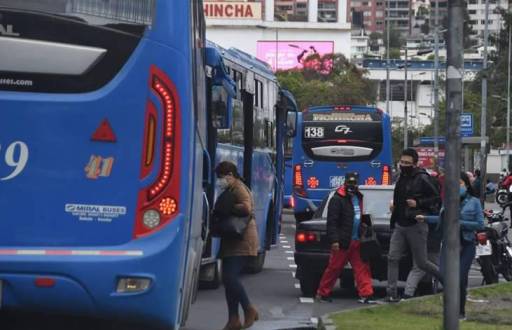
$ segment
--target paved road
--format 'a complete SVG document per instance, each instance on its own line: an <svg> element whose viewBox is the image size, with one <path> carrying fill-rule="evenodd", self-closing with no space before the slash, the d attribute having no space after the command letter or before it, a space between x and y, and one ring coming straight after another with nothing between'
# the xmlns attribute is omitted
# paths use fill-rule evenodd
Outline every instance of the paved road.
<svg viewBox="0 0 512 330"><path fill-rule="evenodd" d="M324 314L345 309L362 307L356 302L357 296L355 292L341 289L337 286L333 293L334 303L313 303L313 299L301 297L298 281L294 278L295 266L293 259L295 226L293 216L286 213L279 244L268 253L263 273L253 275L244 275L243 281L252 301L259 309L261 320L254 325L253 330L288 329L292 327L303 327L316 325L318 318ZM222 287L216 290L199 291L197 302L193 305L189 320L187 324L186 330L204 330L221 329L227 319L227 308L225 304L224 292ZM478 267L475 263L470 273L470 286L477 286L481 284L482 278ZM377 297L385 297L385 282L374 281Z"/></svg>

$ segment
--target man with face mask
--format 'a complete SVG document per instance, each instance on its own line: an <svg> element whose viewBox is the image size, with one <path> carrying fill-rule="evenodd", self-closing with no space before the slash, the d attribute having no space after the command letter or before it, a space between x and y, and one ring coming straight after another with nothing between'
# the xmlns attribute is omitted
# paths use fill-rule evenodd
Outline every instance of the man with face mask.
<svg viewBox="0 0 512 330"><path fill-rule="evenodd" d="M393 231L390 241L390 245L388 257L388 273L387 302L398 302L400 299L397 292L397 286L399 271L399 261L409 248L415 265L420 269L440 279L439 267L427 259L427 240L429 228L427 223L415 220L418 215L432 215L434 205L440 205L440 193L437 187L433 185L427 172L417 166L418 156L416 150L409 148L402 152L399 164L400 168L400 176L396 184L394 192L391 222L390 226Z"/></svg>
<svg viewBox="0 0 512 330"><path fill-rule="evenodd" d="M376 303L372 299L373 293L372 280L370 267L368 263L362 261L360 255L360 236L362 227L361 222L363 211L363 196L358 189L358 173L347 173L345 176L345 183L336 191L326 207L328 207L327 220L327 235L331 245L331 252L328 266L324 272L316 296L316 301L320 302L325 301L330 301L329 297L336 282L344 268L346 263L350 262L353 270L358 292L360 297L359 302L367 304Z"/></svg>

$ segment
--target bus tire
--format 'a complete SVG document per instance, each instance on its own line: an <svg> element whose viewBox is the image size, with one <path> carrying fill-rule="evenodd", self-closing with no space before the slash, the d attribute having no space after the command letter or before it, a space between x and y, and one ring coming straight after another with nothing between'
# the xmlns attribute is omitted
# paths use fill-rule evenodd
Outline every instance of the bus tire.
<svg viewBox="0 0 512 330"><path fill-rule="evenodd" d="M258 252L258 255L254 257L250 257L249 261L245 268L245 272L251 274L256 274L262 271L263 269L266 256L266 250Z"/></svg>
<svg viewBox="0 0 512 330"><path fill-rule="evenodd" d="M479 263L481 267L481 272L483 276L483 280L486 285L491 284L498 283L499 279L499 275L495 268L494 264L493 264L491 256L480 256L478 259Z"/></svg>
<svg viewBox="0 0 512 330"><path fill-rule="evenodd" d="M202 273L199 282L199 289L206 290L213 290L219 288L222 280L221 271L222 265L220 259L215 262L203 266L201 270Z"/></svg>
<svg viewBox="0 0 512 330"><path fill-rule="evenodd" d="M352 270L344 270L340 279L340 287L341 289L350 290L355 290L355 288L354 275Z"/></svg>
<svg viewBox="0 0 512 330"><path fill-rule="evenodd" d="M308 297L313 297L315 296L319 286L321 277L321 274L309 273L305 273L301 275L299 280L300 284L300 288L303 296Z"/></svg>
<svg viewBox="0 0 512 330"><path fill-rule="evenodd" d="M298 213L294 213L295 218L296 222L300 222L310 220L312 218L312 214L307 212L300 212Z"/></svg>

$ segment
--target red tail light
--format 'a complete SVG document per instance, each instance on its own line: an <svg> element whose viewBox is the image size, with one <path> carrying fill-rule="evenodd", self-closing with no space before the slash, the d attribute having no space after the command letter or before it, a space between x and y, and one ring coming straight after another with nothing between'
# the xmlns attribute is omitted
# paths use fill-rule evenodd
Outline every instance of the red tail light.
<svg viewBox="0 0 512 330"><path fill-rule="evenodd" d="M296 235L296 242L301 243L305 243L318 241L318 237L316 233L314 232L298 232Z"/></svg>
<svg viewBox="0 0 512 330"><path fill-rule="evenodd" d="M157 106L149 99L146 114L146 124L143 149L141 173L141 178L147 177L153 169L153 160L159 156L160 164L157 178L154 182L139 193L135 231L133 235L137 238L155 232L168 223L178 213L180 178L180 154L181 128L178 124L180 118L178 93L173 83L164 72L153 66L151 69L150 88L159 101L162 115L158 117ZM162 127L162 131L158 133L156 127ZM157 145L161 150L155 150Z"/></svg>
<svg viewBox="0 0 512 330"><path fill-rule="evenodd" d="M293 196L291 196L290 199L290 204L291 208L294 208L295 206L295 200Z"/></svg>
<svg viewBox="0 0 512 330"><path fill-rule="evenodd" d="M319 182L318 178L314 177L310 177L307 182L309 188L314 189L318 188L319 186Z"/></svg>
<svg viewBox="0 0 512 330"><path fill-rule="evenodd" d="M488 244L487 243L487 233L483 232L479 233L477 233L477 239L479 243L479 244L484 245Z"/></svg>
<svg viewBox="0 0 512 330"><path fill-rule="evenodd" d="M376 185L377 183L374 177L368 177L365 181L365 185Z"/></svg>
<svg viewBox="0 0 512 330"><path fill-rule="evenodd" d="M389 166L385 165L384 167L383 165L382 178L382 185L390 185L391 183L390 169Z"/></svg>
<svg viewBox="0 0 512 330"><path fill-rule="evenodd" d="M335 105L334 110L339 111L348 111L352 110L351 106L336 106Z"/></svg>
<svg viewBox="0 0 512 330"><path fill-rule="evenodd" d="M306 196L306 193L304 189L304 183L302 174L301 165L298 164L294 166L294 179L293 183L294 191L297 195L304 197Z"/></svg>

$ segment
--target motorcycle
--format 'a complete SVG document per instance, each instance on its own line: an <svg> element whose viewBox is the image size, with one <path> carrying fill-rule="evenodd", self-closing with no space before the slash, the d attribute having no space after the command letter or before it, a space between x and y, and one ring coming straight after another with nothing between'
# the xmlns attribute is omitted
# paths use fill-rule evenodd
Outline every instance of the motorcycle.
<svg viewBox="0 0 512 330"><path fill-rule="evenodd" d="M483 284L491 284L499 282L499 273L508 281L512 281L512 245L508 237L508 231L509 229L508 220L504 215L504 211L495 212L491 210L487 210L483 212L488 221L487 226L482 230L477 232L477 236L476 257L481 268L481 272L483 277Z"/></svg>
<svg viewBox="0 0 512 330"><path fill-rule="evenodd" d="M496 193L496 194L495 198L497 203L502 207L509 202L509 194L511 194L512 193L511 189L512 189L512 185L511 187L510 186L508 190L501 186L500 187Z"/></svg>

